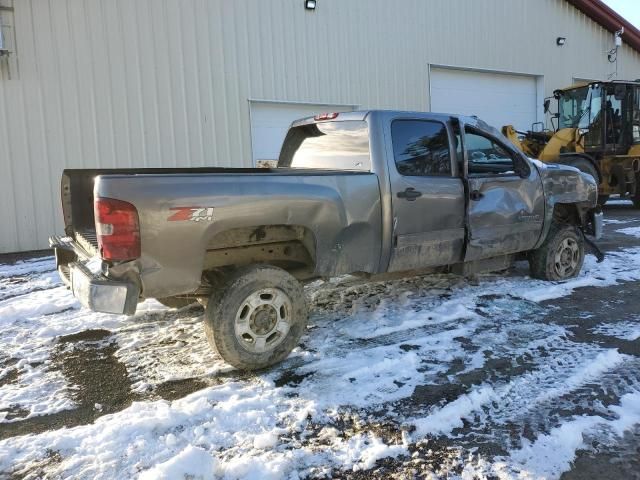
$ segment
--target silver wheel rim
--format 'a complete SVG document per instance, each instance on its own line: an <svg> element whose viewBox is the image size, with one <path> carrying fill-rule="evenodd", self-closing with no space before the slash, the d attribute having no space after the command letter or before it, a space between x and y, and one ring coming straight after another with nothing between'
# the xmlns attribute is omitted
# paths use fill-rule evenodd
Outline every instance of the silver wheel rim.
<svg viewBox="0 0 640 480"><path fill-rule="evenodd" d="M290 329L292 306L290 299L283 291L275 288L265 288L257 291L248 296L241 304L236 314L234 325L236 338L241 346L246 350L253 353L264 353L275 349L286 337Z"/></svg>
<svg viewBox="0 0 640 480"><path fill-rule="evenodd" d="M580 251L578 243L574 238L565 238L557 248L554 259L554 268L557 275L561 278L566 278L574 274L577 269L580 255Z"/></svg>

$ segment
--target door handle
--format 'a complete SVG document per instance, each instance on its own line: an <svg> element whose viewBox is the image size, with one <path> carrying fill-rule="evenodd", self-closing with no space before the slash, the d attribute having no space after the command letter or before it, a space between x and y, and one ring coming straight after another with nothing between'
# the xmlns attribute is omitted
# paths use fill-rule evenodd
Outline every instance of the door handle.
<svg viewBox="0 0 640 480"><path fill-rule="evenodd" d="M477 190L473 190L475 191L470 192L470 199L474 201L477 201L484 197L484 194Z"/></svg>
<svg viewBox="0 0 640 480"><path fill-rule="evenodd" d="M397 197L400 198L404 198L408 200L409 201L415 201L415 199L423 195L422 194L422 193L418 191L411 187L410 187L402 191L397 193Z"/></svg>

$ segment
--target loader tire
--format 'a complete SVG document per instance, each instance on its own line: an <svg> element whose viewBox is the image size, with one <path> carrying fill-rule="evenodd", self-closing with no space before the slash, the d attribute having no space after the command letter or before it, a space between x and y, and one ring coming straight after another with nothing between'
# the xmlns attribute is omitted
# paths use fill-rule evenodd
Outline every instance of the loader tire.
<svg viewBox="0 0 640 480"><path fill-rule="evenodd" d="M636 175L635 179L636 183L635 188L635 192L632 198L633 204L635 209L640 209L640 175Z"/></svg>
<svg viewBox="0 0 640 480"><path fill-rule="evenodd" d="M584 260L584 241L582 233L576 226L556 223L554 222L551 226L546 238L540 247L529 254L530 273L532 277L545 280L556 281L566 280L575 277L580 273Z"/></svg>
<svg viewBox="0 0 640 480"><path fill-rule="evenodd" d="M588 159L577 156L573 156L571 157L564 158L558 163L561 163L576 168L582 172L591 175L598 185L600 181L600 177L596 168Z"/></svg>
<svg viewBox="0 0 640 480"><path fill-rule="evenodd" d="M246 370L262 369L282 361L298 344L307 324L307 308L301 284L292 276L282 269L267 265L253 265L240 268L220 278L208 302L205 312L205 331L207 339L212 347L226 362L239 369Z"/></svg>

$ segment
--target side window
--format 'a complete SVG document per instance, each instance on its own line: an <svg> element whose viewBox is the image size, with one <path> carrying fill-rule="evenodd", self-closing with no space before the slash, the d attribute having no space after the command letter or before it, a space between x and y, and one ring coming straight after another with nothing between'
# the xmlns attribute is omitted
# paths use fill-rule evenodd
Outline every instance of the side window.
<svg viewBox="0 0 640 480"><path fill-rule="evenodd" d="M394 157L398 172L402 175L409 176L451 176L451 161L447 131L444 123L433 121L409 120L394 120L391 126Z"/></svg>
<svg viewBox="0 0 640 480"><path fill-rule="evenodd" d="M465 147L467 151L469 164L469 175L506 174L514 174L514 164L510 154L502 146L486 136L465 129Z"/></svg>

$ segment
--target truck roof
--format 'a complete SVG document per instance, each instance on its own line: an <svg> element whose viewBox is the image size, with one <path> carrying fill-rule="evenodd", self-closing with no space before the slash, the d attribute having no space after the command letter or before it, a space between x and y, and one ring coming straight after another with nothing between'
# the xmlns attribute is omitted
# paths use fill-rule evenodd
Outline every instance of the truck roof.
<svg viewBox="0 0 640 480"><path fill-rule="evenodd" d="M333 121L363 121L371 114L379 113L389 115L403 115L433 120L446 121L452 117L463 119L465 124L474 124L483 121L474 116L468 116L455 114L435 112L413 111L393 110L372 109L368 110L361 110L335 113L336 117L330 118L319 118L324 114L303 118L293 121L290 127L294 127L304 125L320 122ZM327 115L334 115L334 112L327 112Z"/></svg>

